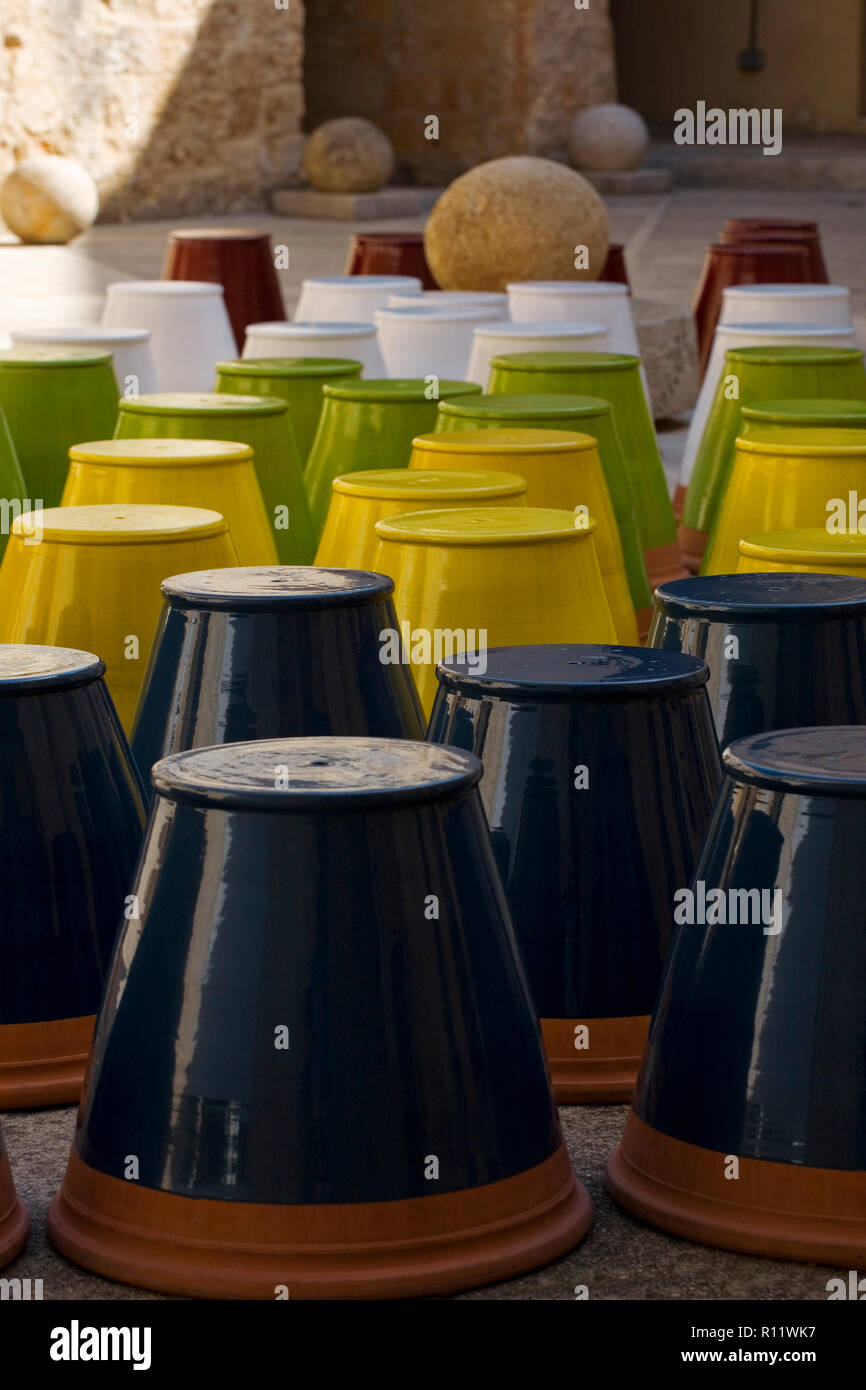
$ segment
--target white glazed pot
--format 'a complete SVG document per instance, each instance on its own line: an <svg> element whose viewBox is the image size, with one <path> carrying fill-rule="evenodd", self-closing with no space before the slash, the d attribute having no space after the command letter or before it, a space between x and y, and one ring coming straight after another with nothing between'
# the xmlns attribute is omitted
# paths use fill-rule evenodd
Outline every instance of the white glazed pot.
<svg viewBox="0 0 866 1390"><path fill-rule="evenodd" d="M91 324L47 328L15 328L10 331L12 346L37 345L92 347L111 352L119 394L126 397L159 391L159 384L150 344L151 334L149 329L121 327L112 328Z"/></svg>
<svg viewBox="0 0 866 1390"><path fill-rule="evenodd" d="M565 322L519 323L508 322L490 326L480 325L475 328L467 375L467 380L479 383L484 391L488 383L491 359L502 354L529 352L574 352L583 351L598 352L609 351L609 335L605 325L591 322L570 324Z"/></svg>
<svg viewBox="0 0 866 1390"><path fill-rule="evenodd" d="M248 325L242 358L269 357L342 357L362 362L364 375L377 379L386 377L385 365L378 342L378 331L375 325L363 323L275 321Z"/></svg>
<svg viewBox="0 0 866 1390"><path fill-rule="evenodd" d="M424 378L435 376L441 379L466 381L475 325L499 320L499 307L472 306L467 308L444 310L408 307L378 309L376 316L380 344L389 376L400 378Z"/></svg>
<svg viewBox="0 0 866 1390"><path fill-rule="evenodd" d="M328 321L362 323L373 323L376 310L387 306L389 294L398 292L411 293L421 292L421 282L416 276L330 276L304 279L293 317L295 322L321 322Z"/></svg>
<svg viewBox="0 0 866 1390"><path fill-rule="evenodd" d="M116 282L108 286L102 317L103 327L133 326L150 329L152 354L160 391L207 392L213 388L216 362L237 357L237 346L225 306L223 287L217 283L189 281L152 280Z"/></svg>

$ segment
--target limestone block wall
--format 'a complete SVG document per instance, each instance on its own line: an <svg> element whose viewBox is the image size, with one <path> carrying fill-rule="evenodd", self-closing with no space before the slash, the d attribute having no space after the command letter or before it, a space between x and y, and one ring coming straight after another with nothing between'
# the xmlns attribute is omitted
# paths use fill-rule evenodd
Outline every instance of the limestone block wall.
<svg viewBox="0 0 866 1390"><path fill-rule="evenodd" d="M41 152L69 155L79 160L97 180L102 200L101 218L114 220L263 207L268 191L297 179L302 144L304 0L299 0L239 0L2 0L0 7L0 179L22 157Z"/></svg>
<svg viewBox="0 0 866 1390"><path fill-rule="evenodd" d="M393 140L404 178L430 184L446 181L479 161L518 152L565 156L569 123L579 109L616 97L614 50L607 0L589 0L587 9L578 9L572 0L367 0L306 0L306 129L333 115L363 115L379 123ZM425 117L438 117L438 141L425 138Z"/></svg>

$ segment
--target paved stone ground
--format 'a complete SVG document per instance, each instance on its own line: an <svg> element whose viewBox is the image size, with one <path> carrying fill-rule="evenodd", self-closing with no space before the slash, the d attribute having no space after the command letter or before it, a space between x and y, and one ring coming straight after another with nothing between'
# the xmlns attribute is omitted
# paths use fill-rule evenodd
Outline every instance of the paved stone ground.
<svg viewBox="0 0 866 1390"><path fill-rule="evenodd" d="M596 1214L593 1230L579 1249L558 1263L522 1278L461 1296L466 1299L573 1300L575 1285L586 1285L593 1300L825 1299L829 1268L732 1255L671 1238L634 1221L616 1207L603 1190L604 1162L620 1136L625 1107L567 1107L560 1112L575 1170L591 1192ZM830 276L851 288L855 315L866 315L866 260L862 255L865 194L685 189L657 198L609 198L613 239L625 241L633 289L640 296L689 305L706 246L726 216L820 217ZM160 274L166 230L178 223L147 223L125 226L98 226L68 248L25 248L0 240L0 336L14 325L95 320L106 284L125 276L148 278ZM29 1246L4 1276L43 1279L45 1299L150 1299L153 1294L104 1281L72 1266L56 1254L45 1238L45 1210L62 1177L74 1119L74 1107L1 1116L20 1194L31 1204L33 1228ZM276 242L290 247L290 269L282 273L286 306L291 311L304 275L342 273L352 226L342 223L301 222L261 215L218 220L269 227ZM662 434L662 449L671 479L677 466L684 431L676 422ZM383 225L410 228L422 223L410 221ZM202 218L185 223L206 225Z"/></svg>

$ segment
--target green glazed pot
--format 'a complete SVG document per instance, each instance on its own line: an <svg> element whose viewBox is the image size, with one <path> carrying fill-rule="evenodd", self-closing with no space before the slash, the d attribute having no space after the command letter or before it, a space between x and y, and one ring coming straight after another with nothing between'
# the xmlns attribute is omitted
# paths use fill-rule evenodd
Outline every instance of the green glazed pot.
<svg viewBox="0 0 866 1390"><path fill-rule="evenodd" d="M444 380L438 381L438 398L429 398L427 385L423 379L370 379L341 384L326 384L323 388L323 408L304 476L315 538L321 537L331 499L331 487L334 477L372 467L379 469L408 467L413 438L417 435L432 432L435 426L438 401L481 394L481 387L473 383Z"/></svg>
<svg viewBox="0 0 866 1390"><path fill-rule="evenodd" d="M595 437L618 528L632 602L638 617L638 626L642 636L648 628L652 599L637 525L634 500L611 405L600 397L545 395L481 395L462 400L442 401L437 416L436 433L461 429L542 428L577 431Z"/></svg>
<svg viewBox="0 0 866 1390"><path fill-rule="evenodd" d="M296 358L252 358L216 363L217 379L215 390L219 393L278 397L287 401L300 456L304 464L308 458L322 409L322 389L325 384L361 377L362 364L352 359L300 357Z"/></svg>
<svg viewBox="0 0 866 1390"><path fill-rule="evenodd" d="M491 360L490 393L567 393L600 397L611 404L618 433L622 444L634 499L638 526L644 551L666 550L676 544L676 526L661 458L640 375L640 358L634 355L611 353L510 353Z"/></svg>
<svg viewBox="0 0 866 1390"><path fill-rule="evenodd" d="M34 499L26 495L26 486L22 476L14 444L2 409L0 409L0 560L5 551L12 523L16 515L32 510Z"/></svg>
<svg viewBox="0 0 866 1390"><path fill-rule="evenodd" d="M117 420L118 394L111 354L84 348L21 347L0 352L0 402L32 500L48 508L59 505L68 469L68 449L79 442L111 437Z"/></svg>
<svg viewBox="0 0 866 1390"><path fill-rule="evenodd" d="M866 428L866 396L862 399L799 399L764 401L742 406L740 435L747 437L754 434L756 430L764 431L775 426L787 428Z"/></svg>
<svg viewBox="0 0 866 1390"><path fill-rule="evenodd" d="M229 440L252 446L256 472L274 533L274 539L281 564L311 565L315 551L299 457L286 402L278 398L209 393L158 393L121 401L116 433L116 438L175 438Z"/></svg>
<svg viewBox="0 0 866 1390"><path fill-rule="evenodd" d="M735 441L741 430L741 408L763 401L785 402L799 400L808 402L814 414L815 399L866 399L866 378L862 351L856 348L795 345L729 349L699 448L683 507L680 537L682 551L692 567L698 568L725 492L733 462ZM831 423L825 417L807 423L823 425ZM766 428L768 422L761 421L759 428Z"/></svg>

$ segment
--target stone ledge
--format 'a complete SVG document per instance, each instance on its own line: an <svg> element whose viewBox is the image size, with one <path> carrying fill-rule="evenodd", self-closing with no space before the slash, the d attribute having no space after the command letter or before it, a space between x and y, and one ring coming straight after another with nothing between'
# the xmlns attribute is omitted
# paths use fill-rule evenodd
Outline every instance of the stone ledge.
<svg viewBox="0 0 866 1390"><path fill-rule="evenodd" d="M282 216L342 221L359 221L424 215L430 210L442 191L438 188L411 187L386 187L377 192L357 194L320 192L309 188L279 190L272 195L271 204L273 212Z"/></svg>

